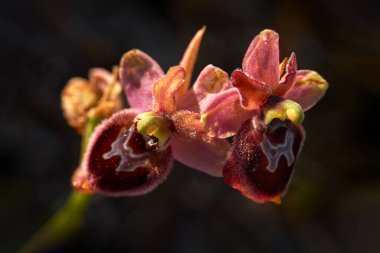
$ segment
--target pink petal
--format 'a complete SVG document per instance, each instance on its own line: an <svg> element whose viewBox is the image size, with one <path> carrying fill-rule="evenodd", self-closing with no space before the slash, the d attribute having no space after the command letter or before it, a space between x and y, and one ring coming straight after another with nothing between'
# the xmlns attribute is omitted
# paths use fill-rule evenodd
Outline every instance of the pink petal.
<svg viewBox="0 0 380 253"><path fill-rule="evenodd" d="M185 82L183 88L185 93L185 91L187 91L190 85L193 70L197 57L200 45L204 34L206 30L206 26L204 26L199 30L198 30L189 44L184 54L180 63L180 66L183 67L186 73L186 77Z"/></svg>
<svg viewBox="0 0 380 253"><path fill-rule="evenodd" d="M189 141L185 141L181 139L174 135L172 139L171 145L173 153L174 158L184 164L190 167L198 170L208 174L212 176L221 177L222 175L222 170L225 162L225 158L229 149L230 145L226 140L214 138L209 142L206 142L196 139Z"/></svg>
<svg viewBox="0 0 380 253"><path fill-rule="evenodd" d="M157 112L161 112L169 114L173 113L176 109L176 105L182 94L182 89L184 84L185 78L185 72L183 68L179 66L175 66L170 68L168 72L165 76L158 80L153 89L153 109Z"/></svg>
<svg viewBox="0 0 380 253"><path fill-rule="evenodd" d="M240 70L235 70L231 76L231 84L238 89L241 97L241 101L243 108L249 110L253 110L258 109L261 105L265 103L266 99L272 94L271 89L265 84L256 80L253 78L248 76Z"/></svg>
<svg viewBox="0 0 380 253"><path fill-rule="evenodd" d="M201 111L200 110L200 103L204 102L204 99L210 95L215 94L224 90L230 87L229 83L228 74L219 68L214 66L210 64L203 69L199 75L191 90L189 90L181 100L179 104L179 109L185 109L197 112Z"/></svg>
<svg viewBox="0 0 380 253"><path fill-rule="evenodd" d="M276 95L281 96L286 93L293 84L296 76L297 70L297 66L296 57L294 53L292 53L286 66L286 71L285 75L281 78L279 85L275 91L273 93Z"/></svg>
<svg viewBox="0 0 380 253"><path fill-rule="evenodd" d="M134 49L124 54L121 60L119 73L121 84L124 89L130 107L138 109L140 111L147 111L152 109L153 102L152 95L153 87L157 80L162 77L164 73L159 65L149 56L140 50Z"/></svg>
<svg viewBox="0 0 380 253"><path fill-rule="evenodd" d="M215 94L230 88L228 74L221 69L210 64L203 69L196 81L193 88L196 95L198 101L200 102L210 95Z"/></svg>
<svg viewBox="0 0 380 253"><path fill-rule="evenodd" d="M233 188L240 191L242 194L256 202L263 202L270 201L280 203L280 197L284 195L293 173L293 170L297 156L302 146L304 138L304 133L302 128L287 121L282 121L277 119L272 121L268 127L256 116L253 120L249 120L244 123L242 127L234 138L232 149L226 160L226 164L223 171L225 182Z"/></svg>
<svg viewBox="0 0 380 253"><path fill-rule="evenodd" d="M244 57L242 66L244 71L257 80L263 82L267 85L273 90L277 87L279 79L279 37L277 33L271 30L264 30L257 35L251 43Z"/></svg>
<svg viewBox="0 0 380 253"><path fill-rule="evenodd" d="M187 91L184 96L181 97L177 104L177 110L187 110L199 113L200 111L199 103L197 99L193 89L191 89Z"/></svg>
<svg viewBox="0 0 380 253"><path fill-rule="evenodd" d="M84 157L82 165L86 171L88 178L87 182L88 188L105 195L116 196L132 196L144 194L152 190L165 180L172 166L172 157L170 148L163 150L158 150L148 145L148 141L136 131L133 121L137 114L137 110L126 109L115 114L110 118L102 122L96 129L89 142L88 149Z"/></svg>
<svg viewBox="0 0 380 253"><path fill-rule="evenodd" d="M91 68L89 72L89 79L90 83L94 84L97 88L99 88L103 91L105 90L106 86L113 82L114 77L113 77L112 73L105 69L101 68Z"/></svg>
<svg viewBox="0 0 380 253"><path fill-rule="evenodd" d="M209 136L221 138L226 138L231 136L235 134L240 127L242 123L253 116L257 112L253 110L245 110L241 105L239 91L235 88L231 88L220 93L210 96L204 101L201 115L201 121L203 124L206 132Z"/></svg>
<svg viewBox="0 0 380 253"><path fill-rule="evenodd" d="M204 130L203 125L200 121L200 117L199 113L183 110L179 110L171 115L171 120L174 127L175 132L178 136L184 140L201 139L199 140L209 141L213 138L207 135Z"/></svg>
<svg viewBox="0 0 380 253"><path fill-rule="evenodd" d="M308 110L316 104L324 95L328 87L327 81L321 76L317 72L309 70L301 70L296 72L296 77L294 83L286 93L284 96L284 98L292 100L300 104L304 111Z"/></svg>

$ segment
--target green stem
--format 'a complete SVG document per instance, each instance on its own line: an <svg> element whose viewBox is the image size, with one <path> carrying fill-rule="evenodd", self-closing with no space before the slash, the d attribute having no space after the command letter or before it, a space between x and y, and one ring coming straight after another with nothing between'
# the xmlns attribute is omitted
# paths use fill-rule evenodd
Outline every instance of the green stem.
<svg viewBox="0 0 380 253"><path fill-rule="evenodd" d="M101 122L102 118L98 117L91 117L87 120L87 124L86 124L84 133L82 139L80 154L80 162L86 150L88 142L96 126Z"/></svg>
<svg viewBox="0 0 380 253"><path fill-rule="evenodd" d="M61 209L48 220L46 224L42 226L22 248L18 253L36 253L58 245L63 242L80 229L84 221L84 214L92 197L92 194L85 194L73 190L70 194L67 201ZM80 162L87 147L88 141L96 126L100 123L101 119L99 118L89 118L87 121L84 134L83 133L80 155Z"/></svg>

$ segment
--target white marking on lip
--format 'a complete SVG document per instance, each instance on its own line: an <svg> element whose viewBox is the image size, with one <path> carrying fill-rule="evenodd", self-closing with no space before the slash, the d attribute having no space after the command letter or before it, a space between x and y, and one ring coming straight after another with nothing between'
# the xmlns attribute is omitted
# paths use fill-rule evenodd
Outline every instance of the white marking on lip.
<svg viewBox="0 0 380 253"><path fill-rule="evenodd" d="M136 168L148 165L149 163L147 159L136 160L136 159L147 157L150 153L135 154L132 148L128 147L127 145L132 135L133 131L132 126L127 132L124 127L120 131L119 135L111 145L111 150L106 153L104 153L102 157L106 160L112 158L110 157L119 156L121 159L117 168L116 169L117 172L124 171L129 172L133 172Z"/></svg>
<svg viewBox="0 0 380 253"><path fill-rule="evenodd" d="M264 135L264 139L262 143L260 145L262 149L262 150L266 157L268 162L268 164L266 168L269 172L274 173L277 169L280 158L283 156L285 157L287 161L287 165L289 166L294 162L295 158L293 153L293 149L294 135L288 128L286 134L285 138L284 143L275 145L272 144L267 137L265 133Z"/></svg>

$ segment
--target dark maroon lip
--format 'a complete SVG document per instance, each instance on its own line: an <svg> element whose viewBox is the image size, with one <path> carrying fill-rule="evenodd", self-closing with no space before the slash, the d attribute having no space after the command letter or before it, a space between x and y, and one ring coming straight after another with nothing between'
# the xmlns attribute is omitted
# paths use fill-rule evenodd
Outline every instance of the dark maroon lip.
<svg viewBox="0 0 380 253"><path fill-rule="evenodd" d="M270 201L277 197L284 195L293 173L295 162L304 138L303 129L287 120L283 121L277 119L273 120L267 127L259 116L245 122L240 129L234 139L231 151L228 156L226 162L223 172L225 182L233 188L242 192L245 196L258 202Z"/></svg>
<svg viewBox="0 0 380 253"><path fill-rule="evenodd" d="M89 183L94 190L106 195L117 196L129 196L140 195L152 190L167 177L172 166L172 156L170 147L159 148L157 138L149 136L144 136L137 132L136 123L133 123L133 117L127 117L121 113L104 122L101 129L97 132L89 150L85 163L87 168Z"/></svg>

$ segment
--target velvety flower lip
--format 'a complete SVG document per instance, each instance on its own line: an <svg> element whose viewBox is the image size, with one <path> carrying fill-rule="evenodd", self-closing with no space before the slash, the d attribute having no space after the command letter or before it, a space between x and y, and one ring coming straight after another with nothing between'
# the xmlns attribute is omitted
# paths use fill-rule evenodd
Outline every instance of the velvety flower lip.
<svg viewBox="0 0 380 253"><path fill-rule="evenodd" d="M119 75L121 84L124 90L131 109L126 109L115 114L99 125L90 141L82 167L81 177L74 178L77 186L84 190L95 191L106 195L117 196L132 196L146 193L152 190L166 178L172 166L172 160L176 159L184 164L213 176L222 176L222 171L225 159L230 146L226 140L218 139L207 135L200 120L200 114L191 106L184 106L184 99L191 96L190 94L199 94L199 90L188 89L191 74L205 28L198 31L189 45L179 65L172 67L164 74L161 68L150 56L139 50L131 50L121 58ZM208 67L201 73L212 72L219 77L216 79L222 82L220 88L224 86L223 81L228 82L224 72L218 69ZM206 78L198 78L196 87L208 87L215 84Z"/></svg>
<svg viewBox="0 0 380 253"><path fill-rule="evenodd" d="M248 120L242 125L234 139L231 152L227 158L223 173L225 182L233 188L240 191L242 194L256 202L260 203L270 201L278 203L281 201L280 197L284 195L292 176L295 163L300 150L301 150L304 138L304 132L302 127L294 124L289 121L283 121L276 119L267 126L263 124L263 120L258 116Z"/></svg>
<svg viewBox="0 0 380 253"><path fill-rule="evenodd" d="M242 68L232 72L228 86L219 92L211 95L200 104L201 121L208 135L214 137L225 138L235 135L231 149L227 157L223 172L225 182L233 188L240 191L249 198L257 202L271 201L279 203L289 184L297 156L302 146L304 138L304 131L300 125L304 117L304 112L315 105L323 96L328 86L327 81L314 71L297 70L296 57L294 53L280 63L279 58L279 37L277 33L271 30L264 30L252 40L243 59Z"/></svg>
<svg viewBox="0 0 380 253"><path fill-rule="evenodd" d="M88 148L81 166L83 176L74 178L77 185L73 185L83 191L94 191L105 195L114 196L132 196L144 194L154 189L157 185L165 180L171 169L173 160L170 149L161 150L149 148L143 136L135 131L134 120L139 111L132 109L124 109L103 122L95 131L89 143ZM122 145L114 148L111 146L119 143ZM121 153L111 153L116 150Z"/></svg>

